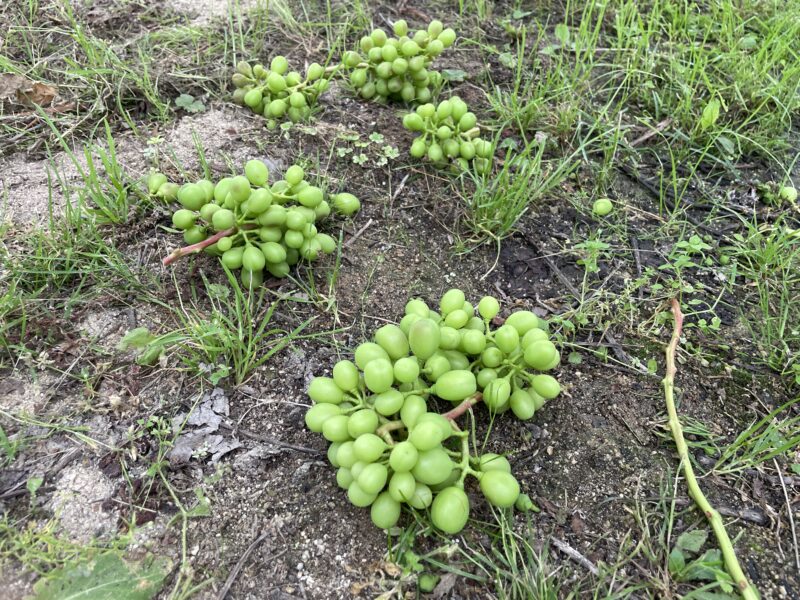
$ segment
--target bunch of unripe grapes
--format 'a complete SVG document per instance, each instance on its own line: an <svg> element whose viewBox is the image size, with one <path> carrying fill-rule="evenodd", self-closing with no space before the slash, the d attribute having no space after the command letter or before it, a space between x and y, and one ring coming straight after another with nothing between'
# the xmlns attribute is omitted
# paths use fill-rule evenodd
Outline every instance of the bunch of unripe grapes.
<svg viewBox="0 0 800 600"><path fill-rule="evenodd" d="M331 236L317 230L317 224L330 215L332 208L344 216L352 216L360 207L360 201L350 193L333 194L326 201L324 191L306 181L303 169L297 165L289 167L282 178L269 185L269 169L260 159L246 162L243 175L222 178L215 184L206 179L180 186L168 183L162 173L152 173L148 179L148 187L151 193L170 199L176 199L183 206L172 215L172 225L183 232L184 241L191 245L207 241L212 234L216 241L203 248L206 252L220 257L221 262L231 270L241 269L241 280L247 287L262 284L265 269L273 277L283 277L302 259L313 261L321 254L334 252L338 244ZM164 196L161 192L165 185L174 195Z"/></svg>
<svg viewBox="0 0 800 600"><path fill-rule="evenodd" d="M231 80L237 88L233 95L234 101L248 107L254 112L272 120L280 120L287 118L295 123L306 120L311 114L312 108L316 103L318 98L329 86L329 71L317 63L311 63L306 70L305 78L298 71L288 71L289 67L287 59L282 56L276 56L272 60L268 69L259 63L252 66L244 61L238 63L236 70Z"/></svg>
<svg viewBox="0 0 800 600"><path fill-rule="evenodd" d="M403 124L406 129L421 134L414 139L410 148L410 154L416 158L426 157L434 163L441 163L448 160L455 160L463 170L467 170L471 160L477 173L485 174L491 171L493 151L492 143L481 138L475 114L469 111L468 105L458 96L454 96L437 104L428 103L418 106L415 111L404 115Z"/></svg>
<svg viewBox="0 0 800 600"><path fill-rule="evenodd" d="M432 310L420 299L409 300L400 324L386 324L377 330L373 340L357 346L353 360L337 361L330 376L315 377L307 390L314 403L304 417L309 430L321 433L331 443L327 457L337 469L336 479L355 506L370 507L373 524L385 530L397 524L403 504L417 510L429 509L433 525L450 535L461 531L469 519L470 503L464 489L466 477L475 477L486 500L494 506L527 510L532 503L521 491L505 457L494 454L477 454L470 447L470 432L459 429L456 418L481 400L493 414L511 410L519 419L530 419L547 400L557 397L561 388L553 376L543 373L559 365L559 353L533 312L514 311L499 328L491 326L500 311L497 299L487 296L475 308L460 289L451 289L441 299L438 311ZM445 414L429 411L429 401L434 397L454 404L455 408Z"/></svg>
<svg viewBox="0 0 800 600"><path fill-rule="evenodd" d="M351 69L350 82L357 92L364 98L378 101L427 102L432 98L434 92L441 84L441 74L428 69L433 59L455 42L456 34L453 29L444 27L440 21L434 20L428 25L427 30L419 30L412 35L405 20L398 20L392 25L396 37L389 37L383 29L376 29L360 40L360 52L352 51L345 53L342 64Z"/></svg>

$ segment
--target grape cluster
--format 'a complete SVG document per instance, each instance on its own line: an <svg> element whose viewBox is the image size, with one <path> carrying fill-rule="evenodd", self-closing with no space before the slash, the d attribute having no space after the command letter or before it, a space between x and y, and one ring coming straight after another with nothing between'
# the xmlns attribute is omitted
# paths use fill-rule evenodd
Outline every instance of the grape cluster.
<svg viewBox="0 0 800 600"><path fill-rule="evenodd" d="M310 64L306 70L305 79L298 71L288 71L289 66L286 57L277 56L272 59L268 70L262 64L251 65L244 61L239 63L231 80L237 88L233 95L234 101L248 107L254 112L272 120L282 120L286 118L296 123L307 119L318 98L329 86L329 72L317 63Z"/></svg>
<svg viewBox="0 0 800 600"><path fill-rule="evenodd" d="M350 193L333 194L326 201L324 191L306 181L303 169L298 164L288 168L283 178L269 186L269 168L260 160L251 160L246 163L243 175L222 178L215 184L205 179L180 186L169 184L163 174L153 172L148 179L148 187L151 193L177 200L182 206L171 216L174 227L183 231L184 240L188 245L211 240L211 232L216 232L205 251L220 258L221 262L231 270L241 269L241 280L245 285L254 287L262 282L264 269L275 277L286 277L291 267L302 259L313 261L322 253L332 253L338 245L332 237L317 230L317 224L331 213L332 208L342 215L351 216L360 208L360 201ZM165 185L169 186L170 196L160 194Z"/></svg>
<svg viewBox="0 0 800 600"><path fill-rule="evenodd" d="M492 143L481 138L475 114L469 111L467 104L458 96L454 96L449 99L441 101L438 105L428 103L418 106L415 111L407 114L403 117L403 124L406 129L421 134L414 139L410 148L410 154L416 158L428 157L433 163L441 163L453 158L464 170L468 169L471 160L477 173L484 174L491 171L493 151Z"/></svg>
<svg viewBox="0 0 800 600"><path fill-rule="evenodd" d="M396 37L389 37L383 29L376 29L360 40L360 53L356 51L346 52L342 63L351 70L350 83L363 98L379 101L428 102L442 82L441 74L428 68L435 57L455 42L456 34L453 29L444 27L440 21L434 20L428 25L427 30L419 30L412 35L405 20L398 20L392 25Z"/></svg>
<svg viewBox="0 0 800 600"><path fill-rule="evenodd" d="M454 419L480 400L495 414L511 410L519 419L530 419L544 403L560 394L557 379L543 372L558 366L561 356L534 314L528 311L513 312L498 329L491 326L500 309L497 299L487 296L474 309L461 290L451 289L440 299L439 312L432 310L420 299L409 300L400 324L386 324L377 330L373 340L357 346L353 361L343 359L335 364L331 377L315 377L307 390L314 403L304 416L307 427L331 442L327 457L337 469L336 482L347 491L349 500L358 507L371 506L371 519L378 528L390 528L398 521L403 503L418 511L429 508L432 522L438 529L451 534L461 531L469 518L470 504L463 485L467 476L476 477L484 497L494 506L527 510L532 504L512 474L507 458L494 454L476 455L470 448L470 432L460 430ZM429 411L428 400L433 396L457 405L445 415Z"/></svg>

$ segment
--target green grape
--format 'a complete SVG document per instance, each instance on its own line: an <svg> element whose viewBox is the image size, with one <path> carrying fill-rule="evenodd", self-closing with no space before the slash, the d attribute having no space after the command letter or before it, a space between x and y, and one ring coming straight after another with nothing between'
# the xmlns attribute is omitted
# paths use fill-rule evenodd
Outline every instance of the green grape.
<svg viewBox="0 0 800 600"><path fill-rule="evenodd" d="M356 88L360 88L367 83L368 70L363 68L361 69L357 69L352 72L350 76L350 81L352 85Z"/></svg>
<svg viewBox="0 0 800 600"><path fill-rule="evenodd" d="M437 36L438 40L442 43L445 48L449 47L455 42L456 38L456 34L452 28L445 29Z"/></svg>
<svg viewBox="0 0 800 600"><path fill-rule="evenodd" d="M357 438L363 434L371 433L375 431L379 424L379 419L377 413L373 410L369 408L365 408L357 411L350 415L350 421L348 425L348 432L352 438ZM366 460L360 457L359 460Z"/></svg>
<svg viewBox="0 0 800 600"><path fill-rule="evenodd" d="M286 83L288 87L295 87L301 83L302 77L300 73L296 71L291 71L285 75Z"/></svg>
<svg viewBox="0 0 800 600"><path fill-rule="evenodd" d="M214 199L218 204L222 204L227 196L232 178L227 177L220 180L216 185L214 189Z"/></svg>
<svg viewBox="0 0 800 600"><path fill-rule="evenodd" d="M228 269L233 270L238 269L242 267L242 258L244 250L243 245L238 247L234 247L227 251L223 252L221 257L221 261Z"/></svg>
<svg viewBox="0 0 800 600"><path fill-rule="evenodd" d="M382 51L381 47L372 47L368 52L368 60L372 63L378 63L382 62Z"/></svg>
<svg viewBox="0 0 800 600"><path fill-rule="evenodd" d="M257 287L263 283L263 271L259 270L255 271L251 271L247 269L243 268L240 272L240 279L245 288L250 289Z"/></svg>
<svg viewBox="0 0 800 600"><path fill-rule="evenodd" d="M409 355L409 344L405 335L397 325L392 324L388 324L379 328L375 334L375 342L383 348L392 360L396 360Z"/></svg>
<svg viewBox="0 0 800 600"><path fill-rule="evenodd" d="M280 75L282 75L287 72L288 68L288 62L286 58L280 55L273 58L270 64L270 70Z"/></svg>
<svg viewBox="0 0 800 600"><path fill-rule="evenodd" d="M348 489L349 487L354 481L352 474L349 469L344 467L337 468L336 478L337 484L340 488L344 489Z"/></svg>
<svg viewBox="0 0 800 600"><path fill-rule="evenodd" d="M307 80L311 81L315 81L321 79L325 74L325 68L318 63L314 62L309 65L306 71L306 76Z"/></svg>
<svg viewBox="0 0 800 600"><path fill-rule="evenodd" d="M404 307L404 311L406 315L414 314L420 317L425 318L429 315L429 309L424 301L418 298L415 298L408 301Z"/></svg>
<svg viewBox="0 0 800 600"><path fill-rule="evenodd" d="M409 113L404 116L403 120L403 124L405 128L411 131L421 131L424 127L424 121L422 117L416 113Z"/></svg>
<svg viewBox="0 0 800 600"><path fill-rule="evenodd" d="M502 411L506 408L511 392L511 387L507 378L499 378L490 382L483 390L483 399L484 403L491 411L496 412Z"/></svg>
<svg viewBox="0 0 800 600"><path fill-rule="evenodd" d="M427 157L433 162L439 162L444 158L444 154L441 146L437 142L433 142L428 146Z"/></svg>
<svg viewBox="0 0 800 600"><path fill-rule="evenodd" d="M417 462L419 453L415 445L409 441L404 441L395 445L390 453L389 462L390 467L397 473L407 472L411 471Z"/></svg>
<svg viewBox="0 0 800 600"><path fill-rule="evenodd" d="M377 344L372 342L367 342L359 345L356 349L354 357L356 365L363 371L368 363L374 360L380 359L384 359L388 361L389 357L385 350Z"/></svg>
<svg viewBox="0 0 800 600"><path fill-rule="evenodd" d="M225 198L230 198L236 205L240 204L249 198L251 192L250 181L244 176L237 176L232 178L228 187L228 194Z"/></svg>
<svg viewBox="0 0 800 600"><path fill-rule="evenodd" d="M414 33L413 39L417 44L422 46L426 45L429 40L429 36L425 30L419 30Z"/></svg>
<svg viewBox="0 0 800 600"><path fill-rule="evenodd" d="M297 210L289 209L286 214L285 224L287 228L296 232L299 232L304 229L307 223L305 216Z"/></svg>
<svg viewBox="0 0 800 600"><path fill-rule="evenodd" d="M421 318L415 314L409 314L404 316L401 320L399 325L402 331L407 335L408 335L410 328L413 323Z"/></svg>
<svg viewBox="0 0 800 600"><path fill-rule="evenodd" d="M187 183L180 187L178 191L177 198L180 204L186 209L196 211L200 209L207 201L203 188L193 183Z"/></svg>
<svg viewBox="0 0 800 600"><path fill-rule="evenodd" d="M476 153L475 146L471 141L466 140L462 140L459 145L459 152L462 158L466 160L471 160L475 157Z"/></svg>
<svg viewBox="0 0 800 600"><path fill-rule="evenodd" d="M441 121L447 118L451 115L453 106L449 100L443 100L437 105L436 110L436 118Z"/></svg>
<svg viewBox="0 0 800 600"><path fill-rule="evenodd" d="M217 243L218 250L224 253L225 252L231 249L232 245L231 237L227 236L220 239Z"/></svg>
<svg viewBox="0 0 800 600"><path fill-rule="evenodd" d="M457 309L463 309L464 302L466 302L464 292L459 289L454 288L447 291L442 297L440 301L440 311L445 315Z"/></svg>
<svg viewBox="0 0 800 600"><path fill-rule="evenodd" d="M538 395L547 400L555 398L560 392L560 386L557 380L552 376L544 374L536 375L531 378L531 387Z"/></svg>
<svg viewBox="0 0 800 600"><path fill-rule="evenodd" d="M532 344L539 341L547 341L548 337L547 333L541 329L535 328L526 332L522 338L521 343L521 347L525 349Z"/></svg>
<svg viewBox="0 0 800 600"><path fill-rule="evenodd" d="M481 361L485 367L494 368L498 367L502 362L504 357L502 351L498 348L494 346L490 346L485 349L481 355Z"/></svg>
<svg viewBox="0 0 800 600"><path fill-rule="evenodd" d="M522 389L517 389L510 395L509 404L511 409L515 416L521 420L527 420L533 417L536 409L534 401L528 392Z"/></svg>
<svg viewBox="0 0 800 600"><path fill-rule="evenodd" d="M321 221L330 216L331 208L327 201L323 200L314 208L315 220Z"/></svg>
<svg viewBox="0 0 800 600"><path fill-rule="evenodd" d="M381 393L387 391L392 385L394 381L393 364L387 359L378 358L369 362L364 368L364 377L367 388L374 393Z"/></svg>
<svg viewBox="0 0 800 600"><path fill-rule="evenodd" d="M486 472L480 476L480 488L487 500L493 505L504 508L513 506L520 494L520 489L517 480L509 473L497 470Z"/></svg>
<svg viewBox="0 0 800 600"><path fill-rule="evenodd" d="M496 298L489 296L485 296L480 301L478 305L478 313L487 321L493 319L499 312L499 303Z"/></svg>
<svg viewBox="0 0 800 600"><path fill-rule="evenodd" d="M156 194L157 196L166 200L171 201L176 199L179 189L179 187L176 183L166 182L160 186Z"/></svg>
<svg viewBox="0 0 800 600"><path fill-rule="evenodd" d="M395 500L388 491L378 495L372 505L370 514L372 522L380 529L388 529L394 526L399 519L401 511L401 507L398 501Z"/></svg>
<svg viewBox="0 0 800 600"><path fill-rule="evenodd" d="M243 99L244 103L249 107L254 109L261 104L263 96L260 88L253 88L246 93Z"/></svg>
<svg viewBox="0 0 800 600"><path fill-rule="evenodd" d="M435 57L442 53L445 47L443 43L439 39L435 39L430 41L427 45L425 50L428 55L432 57Z"/></svg>
<svg viewBox="0 0 800 600"><path fill-rule="evenodd" d="M420 47L418 43L414 40L408 40L402 44L401 49L403 56L410 58L416 57L420 52Z"/></svg>
<svg viewBox="0 0 800 600"><path fill-rule="evenodd" d="M300 192L297 197L298 200L302 205L313 209L323 201L323 193L321 189L317 187L309 185Z"/></svg>
<svg viewBox="0 0 800 600"><path fill-rule="evenodd" d="M254 74L252 69L248 62L244 61L239 61L236 66L236 71L241 74L249 78L252 78Z"/></svg>
<svg viewBox="0 0 800 600"><path fill-rule="evenodd" d="M360 202L354 195L347 193L340 193L332 196L331 199L332 200L334 209L341 214L347 216L351 216L360 209Z"/></svg>
<svg viewBox="0 0 800 600"><path fill-rule="evenodd" d="M374 46L374 42L370 36L363 36L360 40L359 45L363 52L367 52Z"/></svg>
<svg viewBox="0 0 800 600"><path fill-rule="evenodd" d="M352 504L360 508L364 508L372 504L377 497L377 494L370 494L361 489L357 481L355 481L348 487L348 498Z"/></svg>
<svg viewBox="0 0 800 600"><path fill-rule="evenodd" d="M465 352L471 355L480 355L486 347L486 337L482 331L472 330L462 330L463 332L461 344Z"/></svg>
<svg viewBox="0 0 800 600"><path fill-rule="evenodd" d="M290 94L289 98L289 102L292 107L297 108L301 108L307 105L306 99L303 93L297 91Z"/></svg>
<svg viewBox="0 0 800 600"><path fill-rule="evenodd" d="M359 476L363 469L367 464L362 461L356 461L350 467L353 477L356 478Z"/></svg>
<svg viewBox="0 0 800 600"><path fill-rule="evenodd" d="M394 46L386 44L381 49L381 54L383 61L391 63L398 58L398 54L397 50ZM391 71L391 64L390 69Z"/></svg>
<svg viewBox="0 0 800 600"><path fill-rule="evenodd" d="M400 95L404 102L412 102L417 95L417 93L413 85L407 82L403 84L403 85L400 91Z"/></svg>
<svg viewBox="0 0 800 600"><path fill-rule="evenodd" d="M320 246L322 251L326 254L330 254L334 252L337 248L337 244L336 240L329 235L324 233L319 233L316 237Z"/></svg>
<svg viewBox="0 0 800 600"><path fill-rule="evenodd" d="M548 370L554 362L557 364L559 356L555 346L550 340L541 340L532 343L525 348L524 355L525 364L537 370Z"/></svg>
<svg viewBox="0 0 800 600"><path fill-rule="evenodd" d="M415 493L417 484L412 474L408 472L402 472L396 471L389 481L388 492L397 502L409 502Z"/></svg>
<svg viewBox="0 0 800 600"><path fill-rule="evenodd" d="M468 370L453 370L442 374L436 381L434 389L434 393L441 398L453 402L461 401L477 392L477 383L474 374Z"/></svg>
<svg viewBox="0 0 800 600"><path fill-rule="evenodd" d="M428 24L427 31L428 35L432 38L436 38L440 35L443 30L444 26L440 20L434 19Z"/></svg>
<svg viewBox="0 0 800 600"><path fill-rule="evenodd" d="M410 150L411 156L415 158L422 158L427 152L427 145L425 141L421 138L416 138L412 143Z"/></svg>
<svg viewBox="0 0 800 600"><path fill-rule="evenodd" d="M335 363L332 374L335 384L341 389L345 391L352 391L357 388L359 381L359 374L358 369L354 363L348 360L343 360Z"/></svg>
<svg viewBox="0 0 800 600"><path fill-rule="evenodd" d="M439 139L444 140L448 140L453 135L453 131L449 126L445 125L441 125L437 130L436 134Z"/></svg>
<svg viewBox="0 0 800 600"><path fill-rule="evenodd" d="M467 112L459 119L458 124L458 128L462 131L468 131L476 126L477 120L474 114L475 113Z"/></svg>
<svg viewBox="0 0 800 600"><path fill-rule="evenodd" d="M479 457L478 464L478 469L484 472L493 471L502 471L507 473L511 473L511 466L508 460L503 456L492 453L485 453Z"/></svg>
<svg viewBox="0 0 800 600"><path fill-rule="evenodd" d="M448 138L443 141L442 147L446 156L450 158L454 158L458 156L460 152L460 144L457 140L452 138ZM451 132L450 128L446 126L439 127L440 130L445 129L449 132Z"/></svg>
<svg viewBox="0 0 800 600"><path fill-rule="evenodd" d="M439 328L440 339L439 346L442 350L452 350L458 348L461 342L461 335L459 331L449 326L446 325Z"/></svg>
<svg viewBox="0 0 800 600"><path fill-rule="evenodd" d="M255 186L262 186L266 184L268 179L269 173L267 166L261 160L249 160L245 166L245 175L251 184Z"/></svg>
<svg viewBox="0 0 800 600"><path fill-rule="evenodd" d="M375 73L380 79L387 80L393 75L392 68L392 63L384 61L375 67ZM380 95L385 95L384 93ZM388 84L387 87L388 90Z"/></svg>
<svg viewBox="0 0 800 600"><path fill-rule="evenodd" d="M410 383L416 380L420 372L418 360L412 357L402 357L395 361L393 369L396 380L402 383ZM408 315L413 317L420 318L415 315Z"/></svg>
<svg viewBox="0 0 800 600"><path fill-rule="evenodd" d="M267 78L266 83L268 88L272 94L278 94L282 92L286 89L287 85L285 78L280 74L275 72L271 72Z"/></svg>
<svg viewBox="0 0 800 600"><path fill-rule="evenodd" d="M388 470L383 464L377 463L372 463L365 466L357 478L357 482L360 488L368 494L376 494L384 488L388 479Z"/></svg>
<svg viewBox="0 0 800 600"><path fill-rule="evenodd" d="M212 226L217 231L223 231L234 227L236 221L234 213L230 210L226 209L219 209L212 214Z"/></svg>
<svg viewBox="0 0 800 600"><path fill-rule="evenodd" d="M258 216L257 221L259 225L271 227L280 227L286 222L287 216L287 211L283 206L272 203L265 212ZM273 197L273 202L275 201Z"/></svg>
<svg viewBox="0 0 800 600"><path fill-rule="evenodd" d="M395 34L400 37L407 35L408 31L408 26L406 20L400 19L393 24L393 30Z"/></svg>
<svg viewBox="0 0 800 600"><path fill-rule="evenodd" d="M333 379L328 377L321 376L312 379L307 393L312 400L316 403L321 403L340 404L344 399L343 391L338 387Z"/></svg>
<svg viewBox="0 0 800 600"><path fill-rule="evenodd" d="M204 240L208 237L205 228L195 225L184 231L183 237L186 244L196 244Z"/></svg>
<svg viewBox="0 0 800 600"><path fill-rule="evenodd" d="M495 343L500 350L506 354L510 354L519 347L520 335L518 331L512 326L508 324L504 324L494 332L494 339Z"/></svg>
<svg viewBox="0 0 800 600"><path fill-rule="evenodd" d="M411 471L416 480L427 485L435 485L444 481L449 477L454 466L454 464L445 450L440 447L436 447L430 450L419 452L418 462ZM335 416L330 419L335 419L340 417Z"/></svg>
<svg viewBox="0 0 800 600"><path fill-rule="evenodd" d="M195 225L197 217L195 212L187 209L179 209L172 215L172 222L174 227L181 230L187 230Z"/></svg>
<svg viewBox="0 0 800 600"><path fill-rule="evenodd" d="M147 179L146 183L147 183L148 190L151 195L155 195L158 191L160 187L168 181L166 176L161 173L156 172L150 174Z"/></svg>
<svg viewBox="0 0 800 600"><path fill-rule="evenodd" d="M309 430L316 433L321 433L324 422L330 417L342 414L340 407L334 404L323 403L325 404L316 404L310 408L305 415L305 423Z"/></svg>
<svg viewBox="0 0 800 600"><path fill-rule="evenodd" d="M395 414L400 411L404 403L403 393L393 388L375 396L374 397L374 407L377 412L384 416L390 416Z"/></svg>
<svg viewBox="0 0 800 600"><path fill-rule="evenodd" d="M392 61L391 69L394 74L398 75L402 75L406 73L408 69L408 61L402 58L398 57Z"/></svg>
<svg viewBox="0 0 800 600"><path fill-rule="evenodd" d="M210 181L206 179L201 179L196 182L196 185L202 188L204 192L205 196L205 202L210 202L213 200L214 192L214 184Z"/></svg>
<svg viewBox="0 0 800 600"><path fill-rule="evenodd" d="M420 360L426 360L432 356L437 350L439 346L440 336L439 327L431 319L423 318L413 323L409 330L408 340L410 349Z"/></svg>
<svg viewBox="0 0 800 600"><path fill-rule="evenodd" d="M429 422L421 422L419 419L409 434L408 440L417 450L422 451L430 450L440 445L443 440L440 428L437 424Z"/></svg>
<svg viewBox="0 0 800 600"><path fill-rule="evenodd" d="M437 353L429 358L425 363L424 371L428 380L435 382L444 374L451 370L450 364L446 357Z"/></svg>
<svg viewBox="0 0 800 600"><path fill-rule="evenodd" d="M490 382L498 378L498 374L496 370L492 368L483 368L477 373L476 378L477 384L479 389L483 390Z"/></svg>
<svg viewBox="0 0 800 600"><path fill-rule="evenodd" d="M441 434L441 438L443 441L449 439L453 433L453 428L450 421L438 413L425 413L420 415L417 421L416 425L420 425L422 423L431 423L437 426L440 430Z"/></svg>
<svg viewBox="0 0 800 600"><path fill-rule="evenodd" d="M347 431L347 427L348 417L345 415L334 415L325 420L322 427L322 434L329 442L344 442L349 439L349 435Z"/></svg>
<svg viewBox="0 0 800 600"><path fill-rule="evenodd" d="M400 417L405 426L410 429L413 428L420 416L426 413L427 409L427 406L424 399L420 396L414 395L410 395L405 398L403 406L400 412Z"/></svg>
<svg viewBox="0 0 800 600"><path fill-rule="evenodd" d="M319 242L316 241L316 239L306 239L301 245L299 249L301 257L306 260L313 261L317 258L321 249Z"/></svg>
<svg viewBox="0 0 800 600"><path fill-rule="evenodd" d="M456 534L463 530L469 518L470 507L468 498L462 489L453 486L445 489L437 494L433 501L431 509L431 521L437 528L448 534Z"/></svg>
<svg viewBox="0 0 800 600"><path fill-rule="evenodd" d="M445 323L447 326L457 330L465 326L468 322L470 317L468 313L461 309L457 309L448 313L445 318Z"/></svg>
<svg viewBox="0 0 800 600"><path fill-rule="evenodd" d="M535 314L529 311L518 311L513 313L506 319L505 324L514 327L518 332L520 336L524 336L530 330L538 327L538 319Z"/></svg>
<svg viewBox="0 0 800 600"><path fill-rule="evenodd" d="M339 445L336 458L340 466L350 469L357 461L355 454L353 441L345 441ZM333 405L329 405L321 404L315 406L335 406Z"/></svg>
<svg viewBox="0 0 800 600"><path fill-rule="evenodd" d="M336 467L340 467L336 458L338 450L341 445L340 443L334 443L329 446L327 453L327 457L332 466Z"/></svg>
<svg viewBox="0 0 800 600"><path fill-rule="evenodd" d="M418 510L422 510L430 506L433 499L433 495L430 488L426 485L416 481L414 493L408 501L409 505Z"/></svg>
<svg viewBox="0 0 800 600"><path fill-rule="evenodd" d="M242 264L243 268L252 271L262 271L266 264L266 260L263 254L259 248L253 245L248 245L244 251L242 258Z"/></svg>
<svg viewBox="0 0 800 600"><path fill-rule="evenodd" d="M354 442L354 453L358 460L367 463L373 463L380 458L387 446L385 442L379 437L372 433L365 433L358 436ZM366 492L370 490L366 487L362 485ZM359 482L361 478L359 475Z"/></svg>
<svg viewBox="0 0 800 600"><path fill-rule="evenodd" d="M286 249L276 241L270 241L264 243L259 246L266 260L266 262L273 265L282 263L286 261Z"/></svg>
<svg viewBox="0 0 800 600"><path fill-rule="evenodd" d="M386 33L381 29L376 29L372 31L370 36L375 46L380 47L384 45L388 39Z"/></svg>

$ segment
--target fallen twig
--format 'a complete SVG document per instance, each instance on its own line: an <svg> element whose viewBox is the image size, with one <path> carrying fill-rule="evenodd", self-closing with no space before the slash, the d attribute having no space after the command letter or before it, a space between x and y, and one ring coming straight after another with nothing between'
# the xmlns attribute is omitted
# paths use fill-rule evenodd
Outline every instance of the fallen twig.
<svg viewBox="0 0 800 600"><path fill-rule="evenodd" d="M252 552L268 537L269 532L263 532L256 540L251 543L239 559L227 578L223 587L217 596L217 600L224 600ZM287 551L284 549L283 551L270 558L272 559L276 558Z"/></svg>
<svg viewBox="0 0 800 600"><path fill-rule="evenodd" d="M782 489L786 504L791 530L794 549L795 561L799 572L800 570L800 549L798 548L798 544L796 531L792 509L792 505L787 492L786 486L783 480L783 476L777 461L773 456L773 462L780 479Z"/></svg>
<svg viewBox="0 0 800 600"><path fill-rule="evenodd" d="M373 222L373 218L370 218L365 225L360 228L349 240L343 244L343 247L347 247L351 245L357 238L361 236L363 232L370 227Z"/></svg>
<svg viewBox="0 0 800 600"><path fill-rule="evenodd" d="M550 539L553 545L560 551L566 555L575 562L584 567L594 575L597 576L599 572L598 568L587 558L566 543L556 538L551 537Z"/></svg>
<svg viewBox="0 0 800 600"><path fill-rule="evenodd" d="M219 232L208 238L198 243L176 249L161 261L164 266L166 266L178 259L184 256L201 251L205 248L215 243L224 237L232 234L238 229L234 228L230 228Z"/></svg>
<svg viewBox="0 0 800 600"><path fill-rule="evenodd" d="M726 569L736 585L742 597L746 600L758 600L758 593L745 576L741 568L719 512L709 503L696 480L674 401L674 382L677 371L675 357L682 329L683 317L678 300L672 299L672 309L674 324L673 335L666 349L666 372L663 382L664 392L669 418L669 423L681 462L689 494L705 515L714 532L724 559Z"/></svg>
<svg viewBox="0 0 800 600"><path fill-rule="evenodd" d="M459 405L447 412L442 414L446 419L453 421L475 405L482 401L482 394L479 392L463 400Z"/></svg>

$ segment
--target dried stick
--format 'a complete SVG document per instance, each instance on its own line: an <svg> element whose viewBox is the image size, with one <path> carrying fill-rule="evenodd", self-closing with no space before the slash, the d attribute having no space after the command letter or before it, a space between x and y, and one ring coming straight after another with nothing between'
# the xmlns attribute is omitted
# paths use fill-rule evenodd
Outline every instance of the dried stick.
<svg viewBox="0 0 800 600"><path fill-rule="evenodd" d="M444 417L452 421L453 421L477 404L483 400L482 394L479 392L462 401L459 405L442 415Z"/></svg>
<svg viewBox="0 0 800 600"><path fill-rule="evenodd" d="M758 600L758 593L748 581L741 568L719 512L713 508L703 493L695 477L688 451L674 402L674 379L677 371L675 357L682 329L683 317L678 299L672 299L672 311L674 318L674 326L672 338L666 349L666 374L663 381L664 392L669 418L669 423L681 462L690 496L704 513L716 536L727 571L735 583L742 597L746 600Z"/></svg>

